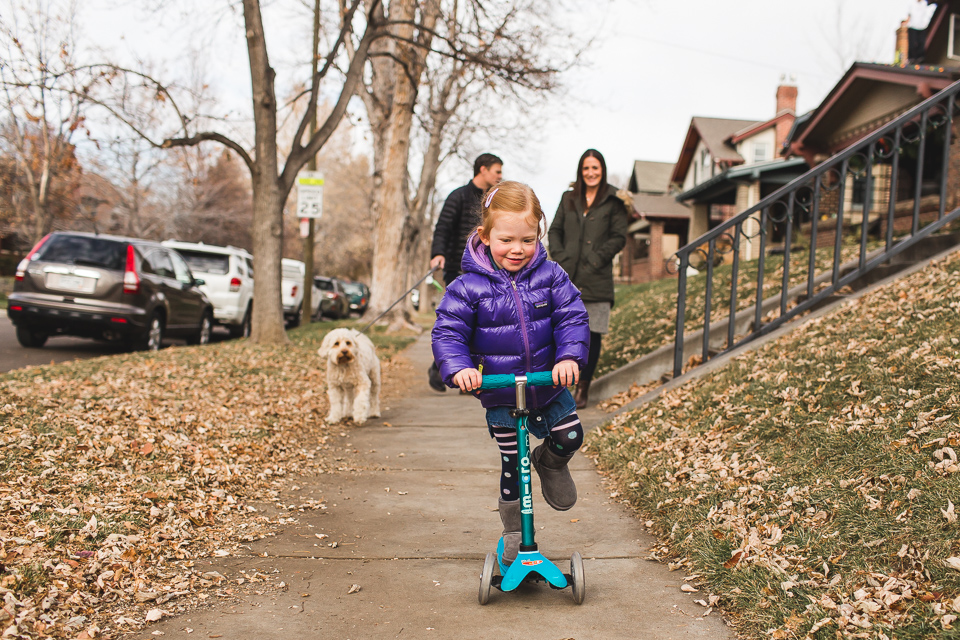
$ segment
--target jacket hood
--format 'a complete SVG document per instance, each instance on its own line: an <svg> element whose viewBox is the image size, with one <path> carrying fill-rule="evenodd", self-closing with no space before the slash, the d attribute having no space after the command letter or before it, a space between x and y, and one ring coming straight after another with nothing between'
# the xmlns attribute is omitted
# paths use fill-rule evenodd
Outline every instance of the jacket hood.
<svg viewBox="0 0 960 640"><path fill-rule="evenodd" d="M486 247L475 230L467 239L462 261L462 268L464 272L475 272L490 276L501 270L505 271L499 266L495 268ZM535 253L530 262L517 273L517 278L546 261L546 251L541 242L538 241Z"/></svg>

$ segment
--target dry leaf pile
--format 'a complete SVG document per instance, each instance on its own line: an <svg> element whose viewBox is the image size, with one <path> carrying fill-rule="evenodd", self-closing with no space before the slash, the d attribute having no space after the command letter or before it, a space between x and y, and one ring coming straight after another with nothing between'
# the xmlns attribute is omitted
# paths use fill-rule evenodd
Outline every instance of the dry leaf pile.
<svg viewBox="0 0 960 640"><path fill-rule="evenodd" d="M324 377L313 343L265 348L242 341L209 345L202 348L168 348L156 354L133 354L15 372L0 377L0 629L4 638L65 637L112 637L226 591L222 574L197 568L195 560L248 554L243 545L271 534L286 518L268 517L251 503L273 502L289 474L328 474L344 467L332 438L347 426L328 427L323 421L327 408ZM283 506L285 510L326 509L322 500ZM385 375L389 375L390 361L384 361Z"/></svg>
<svg viewBox="0 0 960 640"><path fill-rule="evenodd" d="M718 604L735 617L743 634L756 638L922 638L960 635L960 529L956 513L960 483L960 256L955 255L809 322L797 331L733 361L726 367L668 393L640 410L622 415L588 441L587 450L617 482L619 496L637 508L668 547L658 553L678 558L672 566L692 573L688 580L705 592L704 607Z"/></svg>

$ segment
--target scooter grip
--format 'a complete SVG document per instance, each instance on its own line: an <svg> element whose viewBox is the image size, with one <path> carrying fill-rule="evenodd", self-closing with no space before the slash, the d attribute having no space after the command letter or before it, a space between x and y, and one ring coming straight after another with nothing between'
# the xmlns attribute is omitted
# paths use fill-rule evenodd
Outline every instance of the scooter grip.
<svg viewBox="0 0 960 640"><path fill-rule="evenodd" d="M528 386L554 386L552 371L543 371L539 372L527 373L527 382Z"/></svg>
<svg viewBox="0 0 960 640"><path fill-rule="evenodd" d="M515 386L516 376L512 374L502 374L492 375L482 376L482 389L488 389L507 388ZM528 386L553 386L552 371L541 371L541 372L526 373Z"/></svg>

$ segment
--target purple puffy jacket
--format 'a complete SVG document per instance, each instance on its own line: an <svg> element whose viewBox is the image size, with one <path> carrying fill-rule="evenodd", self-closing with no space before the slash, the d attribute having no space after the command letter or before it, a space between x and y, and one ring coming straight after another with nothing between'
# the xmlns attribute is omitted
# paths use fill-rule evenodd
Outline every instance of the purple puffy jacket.
<svg viewBox="0 0 960 640"><path fill-rule="evenodd" d="M582 369L587 359L589 338L588 317L579 292L559 265L547 259L544 247L540 243L531 262L515 274L494 267L485 247L475 233L468 239L462 262L463 274L451 283L437 309L437 319L432 332L433 353L445 383L454 388L453 375L466 368L482 368L482 374L523 374L528 372L550 370L560 360L575 360ZM495 389L481 392L479 396L484 407L516 405L514 389ZM527 393L528 407L535 408L547 405L561 393L561 387L530 387Z"/></svg>

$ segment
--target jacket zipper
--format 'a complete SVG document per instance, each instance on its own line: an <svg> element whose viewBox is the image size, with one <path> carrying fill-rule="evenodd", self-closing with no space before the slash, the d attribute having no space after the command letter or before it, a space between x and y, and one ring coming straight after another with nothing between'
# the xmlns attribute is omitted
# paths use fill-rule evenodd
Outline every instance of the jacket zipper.
<svg viewBox="0 0 960 640"><path fill-rule="evenodd" d="M531 357L527 327L525 320L521 299L516 284L516 282L512 276L508 276L512 287L513 296L516 304L521 326L521 332L524 348L526 368L525 373L530 372L531 366ZM528 387L533 399L532 406L534 407L538 406L535 388Z"/></svg>

